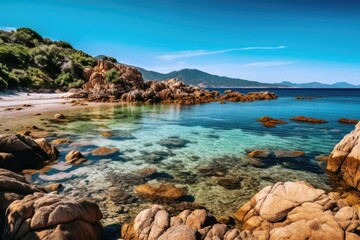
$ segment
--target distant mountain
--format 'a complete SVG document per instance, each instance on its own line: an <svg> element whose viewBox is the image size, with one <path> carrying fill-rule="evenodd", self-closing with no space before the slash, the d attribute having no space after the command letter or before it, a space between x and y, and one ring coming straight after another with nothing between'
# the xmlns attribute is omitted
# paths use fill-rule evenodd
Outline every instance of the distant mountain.
<svg viewBox="0 0 360 240"><path fill-rule="evenodd" d="M170 72L165 74L153 71L151 71L138 67L136 68L142 73L144 80L163 80L171 78L177 78L183 81L187 84L196 85L202 87L285 87L280 84L271 84L254 81L232 78L221 76L214 75L195 69L184 69L177 71Z"/></svg>
<svg viewBox="0 0 360 240"><path fill-rule="evenodd" d="M289 87L300 88L360 88L360 85L353 85L346 82L339 82L332 84L325 84L317 82L302 83L300 84L290 82L286 81L284 81L279 84Z"/></svg>

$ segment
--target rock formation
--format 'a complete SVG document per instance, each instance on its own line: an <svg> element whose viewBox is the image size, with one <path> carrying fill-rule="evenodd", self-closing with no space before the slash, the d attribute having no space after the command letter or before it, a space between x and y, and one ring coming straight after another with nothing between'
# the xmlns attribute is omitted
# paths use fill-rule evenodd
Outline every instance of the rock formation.
<svg viewBox="0 0 360 240"><path fill-rule="evenodd" d="M290 118L290 120L295 121L305 122L312 123L327 123L327 121L319 119L308 117L300 116L296 116L298 117Z"/></svg>
<svg viewBox="0 0 360 240"><path fill-rule="evenodd" d="M360 168L359 170L360 162L360 123L358 123L353 131L346 135L334 148L329 157L327 165L327 170L334 172L338 172L342 175L344 180L351 186L360 190Z"/></svg>
<svg viewBox="0 0 360 240"><path fill-rule="evenodd" d="M228 91L223 95L216 91L211 91L185 84L177 79L171 79L163 81L144 81L141 74L136 68L120 64L116 64L108 61L99 60L97 65L93 68L85 68L84 75L88 82L83 86L83 90L73 94L71 97L78 98L87 98L88 101L107 102L141 102L154 103L161 102L186 104L205 103L217 101L221 102L226 101L232 101L236 102L241 101L268 100L278 98L274 93L266 92L259 92L244 94L237 92ZM106 75L112 75L111 79Z"/></svg>
<svg viewBox="0 0 360 240"><path fill-rule="evenodd" d="M285 121L271 118L268 116L263 116L265 117L258 118L257 121L261 122L263 126L270 127L276 127L276 124L283 124L287 123Z"/></svg>
<svg viewBox="0 0 360 240"><path fill-rule="evenodd" d="M347 201L342 200L339 194L335 193L326 194L323 190L315 188L304 182L281 182L271 186L265 187L235 213L235 217L239 224L239 228L219 223L214 216L203 209L199 209L192 211L186 210L171 218L169 213L157 205L140 212L132 223L122 225L122 238L126 240L195 240L203 239L208 240L214 239L219 240L259 240L292 239L296 240L315 239L360 239L358 235L354 232L358 230L360 222L357 208L349 205Z"/></svg>
<svg viewBox="0 0 360 240"><path fill-rule="evenodd" d="M53 146L47 142L43 139L34 140L30 137L18 134L11 135L10 133L6 135L0 135L0 167L15 171L19 171L24 169L35 168L41 167L46 161L50 161L58 159L59 154L58 150Z"/></svg>
<svg viewBox="0 0 360 240"><path fill-rule="evenodd" d="M21 200L17 200L11 203L6 212L6 220L4 230L3 239L63 239L96 240L100 237L102 229L101 225L99 221L102 217L100 210L96 204L88 200L65 196L54 193L45 194L37 192L33 194L28 195Z"/></svg>

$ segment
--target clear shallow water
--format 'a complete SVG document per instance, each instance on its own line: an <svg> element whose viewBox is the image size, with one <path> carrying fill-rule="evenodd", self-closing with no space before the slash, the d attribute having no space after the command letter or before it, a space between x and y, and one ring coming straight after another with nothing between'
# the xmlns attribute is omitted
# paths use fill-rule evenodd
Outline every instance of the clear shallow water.
<svg viewBox="0 0 360 240"><path fill-rule="evenodd" d="M61 124L47 120L43 122L52 130L73 140L74 144L59 147L61 154L59 162L48 173L34 175L33 179L38 183L60 182L64 184L63 193L90 197L96 200L105 214L104 224L118 223L134 215L148 204L155 202L137 197L133 190L133 186L147 182L169 182L188 188L188 197L176 203L167 203L171 208L191 207L198 204L204 206L217 215L229 215L263 187L279 181L289 181L304 180L327 190L332 190L336 184L336 179L324 171L325 167L324 163L316 161L314 157L321 154L327 155L341 138L353 129L354 125L337 123L338 118L360 119L360 90L333 90L316 92L312 90L281 90L274 90L279 96L278 100L243 103L229 103L223 104L215 103L188 106L172 105L126 105L118 107L111 106L66 113L68 121ZM305 151L306 156L297 160L259 162L247 157L247 152L256 149L289 150ZM66 153L74 149L79 150L88 156L89 162L77 167L70 167L63 163ZM90 151L99 146L116 147L120 148L120 153L105 159L91 156ZM288 124L279 125L275 128L265 128L255 119L266 115L283 120ZM302 115L323 119L330 122L325 124L314 124L294 122L287 119L298 115ZM146 167L155 167L158 171L157 175L145 179L138 176L137 171ZM219 179L226 176L237 181L230 188L219 185ZM311 100L296 100L294 96L324 96ZM100 131L110 131L115 136L107 138L101 136ZM164 141L176 141L179 146L164 146Z"/></svg>

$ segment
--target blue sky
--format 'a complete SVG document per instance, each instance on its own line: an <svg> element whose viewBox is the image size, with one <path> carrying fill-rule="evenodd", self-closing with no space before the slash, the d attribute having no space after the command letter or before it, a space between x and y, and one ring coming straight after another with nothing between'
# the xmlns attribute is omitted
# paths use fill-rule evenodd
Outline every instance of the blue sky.
<svg viewBox="0 0 360 240"><path fill-rule="evenodd" d="M328 83L344 81L360 85L360 1L356 0L223 0L151 0L73 0L21 1L17 0L7 1L0 0L1 13L0 18L0 27L31 27L42 35L55 40L64 40L69 42L75 47L93 55L104 54L116 57L121 62L134 65L161 72L167 72L184 68L195 68L215 74L267 82L293 81L298 83L313 81Z"/></svg>

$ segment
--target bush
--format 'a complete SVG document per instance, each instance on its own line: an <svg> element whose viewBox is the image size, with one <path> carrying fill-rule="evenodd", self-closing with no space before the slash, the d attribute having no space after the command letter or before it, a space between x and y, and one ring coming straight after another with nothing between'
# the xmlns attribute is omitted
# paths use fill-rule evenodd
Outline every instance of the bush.
<svg viewBox="0 0 360 240"><path fill-rule="evenodd" d="M58 86L65 87L66 87L72 82L73 78L69 72L61 72L63 73L59 74L55 81L55 82Z"/></svg>
<svg viewBox="0 0 360 240"><path fill-rule="evenodd" d="M58 41L53 43L55 44L55 45L62 48L66 48L73 49L72 45L70 43L63 41Z"/></svg>
<svg viewBox="0 0 360 240"><path fill-rule="evenodd" d="M109 61L115 63L117 63L117 60L116 59L112 57L105 56L101 59L104 60Z"/></svg>
<svg viewBox="0 0 360 240"><path fill-rule="evenodd" d="M0 75L0 91L3 91L7 89L8 88L8 84Z"/></svg>
<svg viewBox="0 0 360 240"><path fill-rule="evenodd" d="M85 81L81 79L79 79L73 82L69 83L67 87L70 88L81 88L84 83L85 85Z"/></svg>
<svg viewBox="0 0 360 240"><path fill-rule="evenodd" d="M28 49L20 45L14 44L1 44L0 47L0 62L5 64L9 66L14 66L18 68L21 68L28 64L30 60L30 56L28 54Z"/></svg>
<svg viewBox="0 0 360 240"><path fill-rule="evenodd" d="M30 87L32 83L31 79L27 71L22 70L18 69L14 69L10 72L9 77L15 83L16 83L17 86L26 87Z"/></svg>
<svg viewBox="0 0 360 240"><path fill-rule="evenodd" d="M74 62L80 64L85 67L87 66L94 67L97 63L95 59L89 55L81 51L76 51L78 52L73 53L70 57Z"/></svg>
<svg viewBox="0 0 360 240"><path fill-rule="evenodd" d="M110 70L106 73L106 80L111 83L120 83L122 81L118 70L115 68L114 68Z"/></svg>
<svg viewBox="0 0 360 240"><path fill-rule="evenodd" d="M23 44L26 46L31 48L36 46L44 42L42 37L36 32L29 28L18 28L17 30L13 32L11 36L11 40L16 43Z"/></svg>

